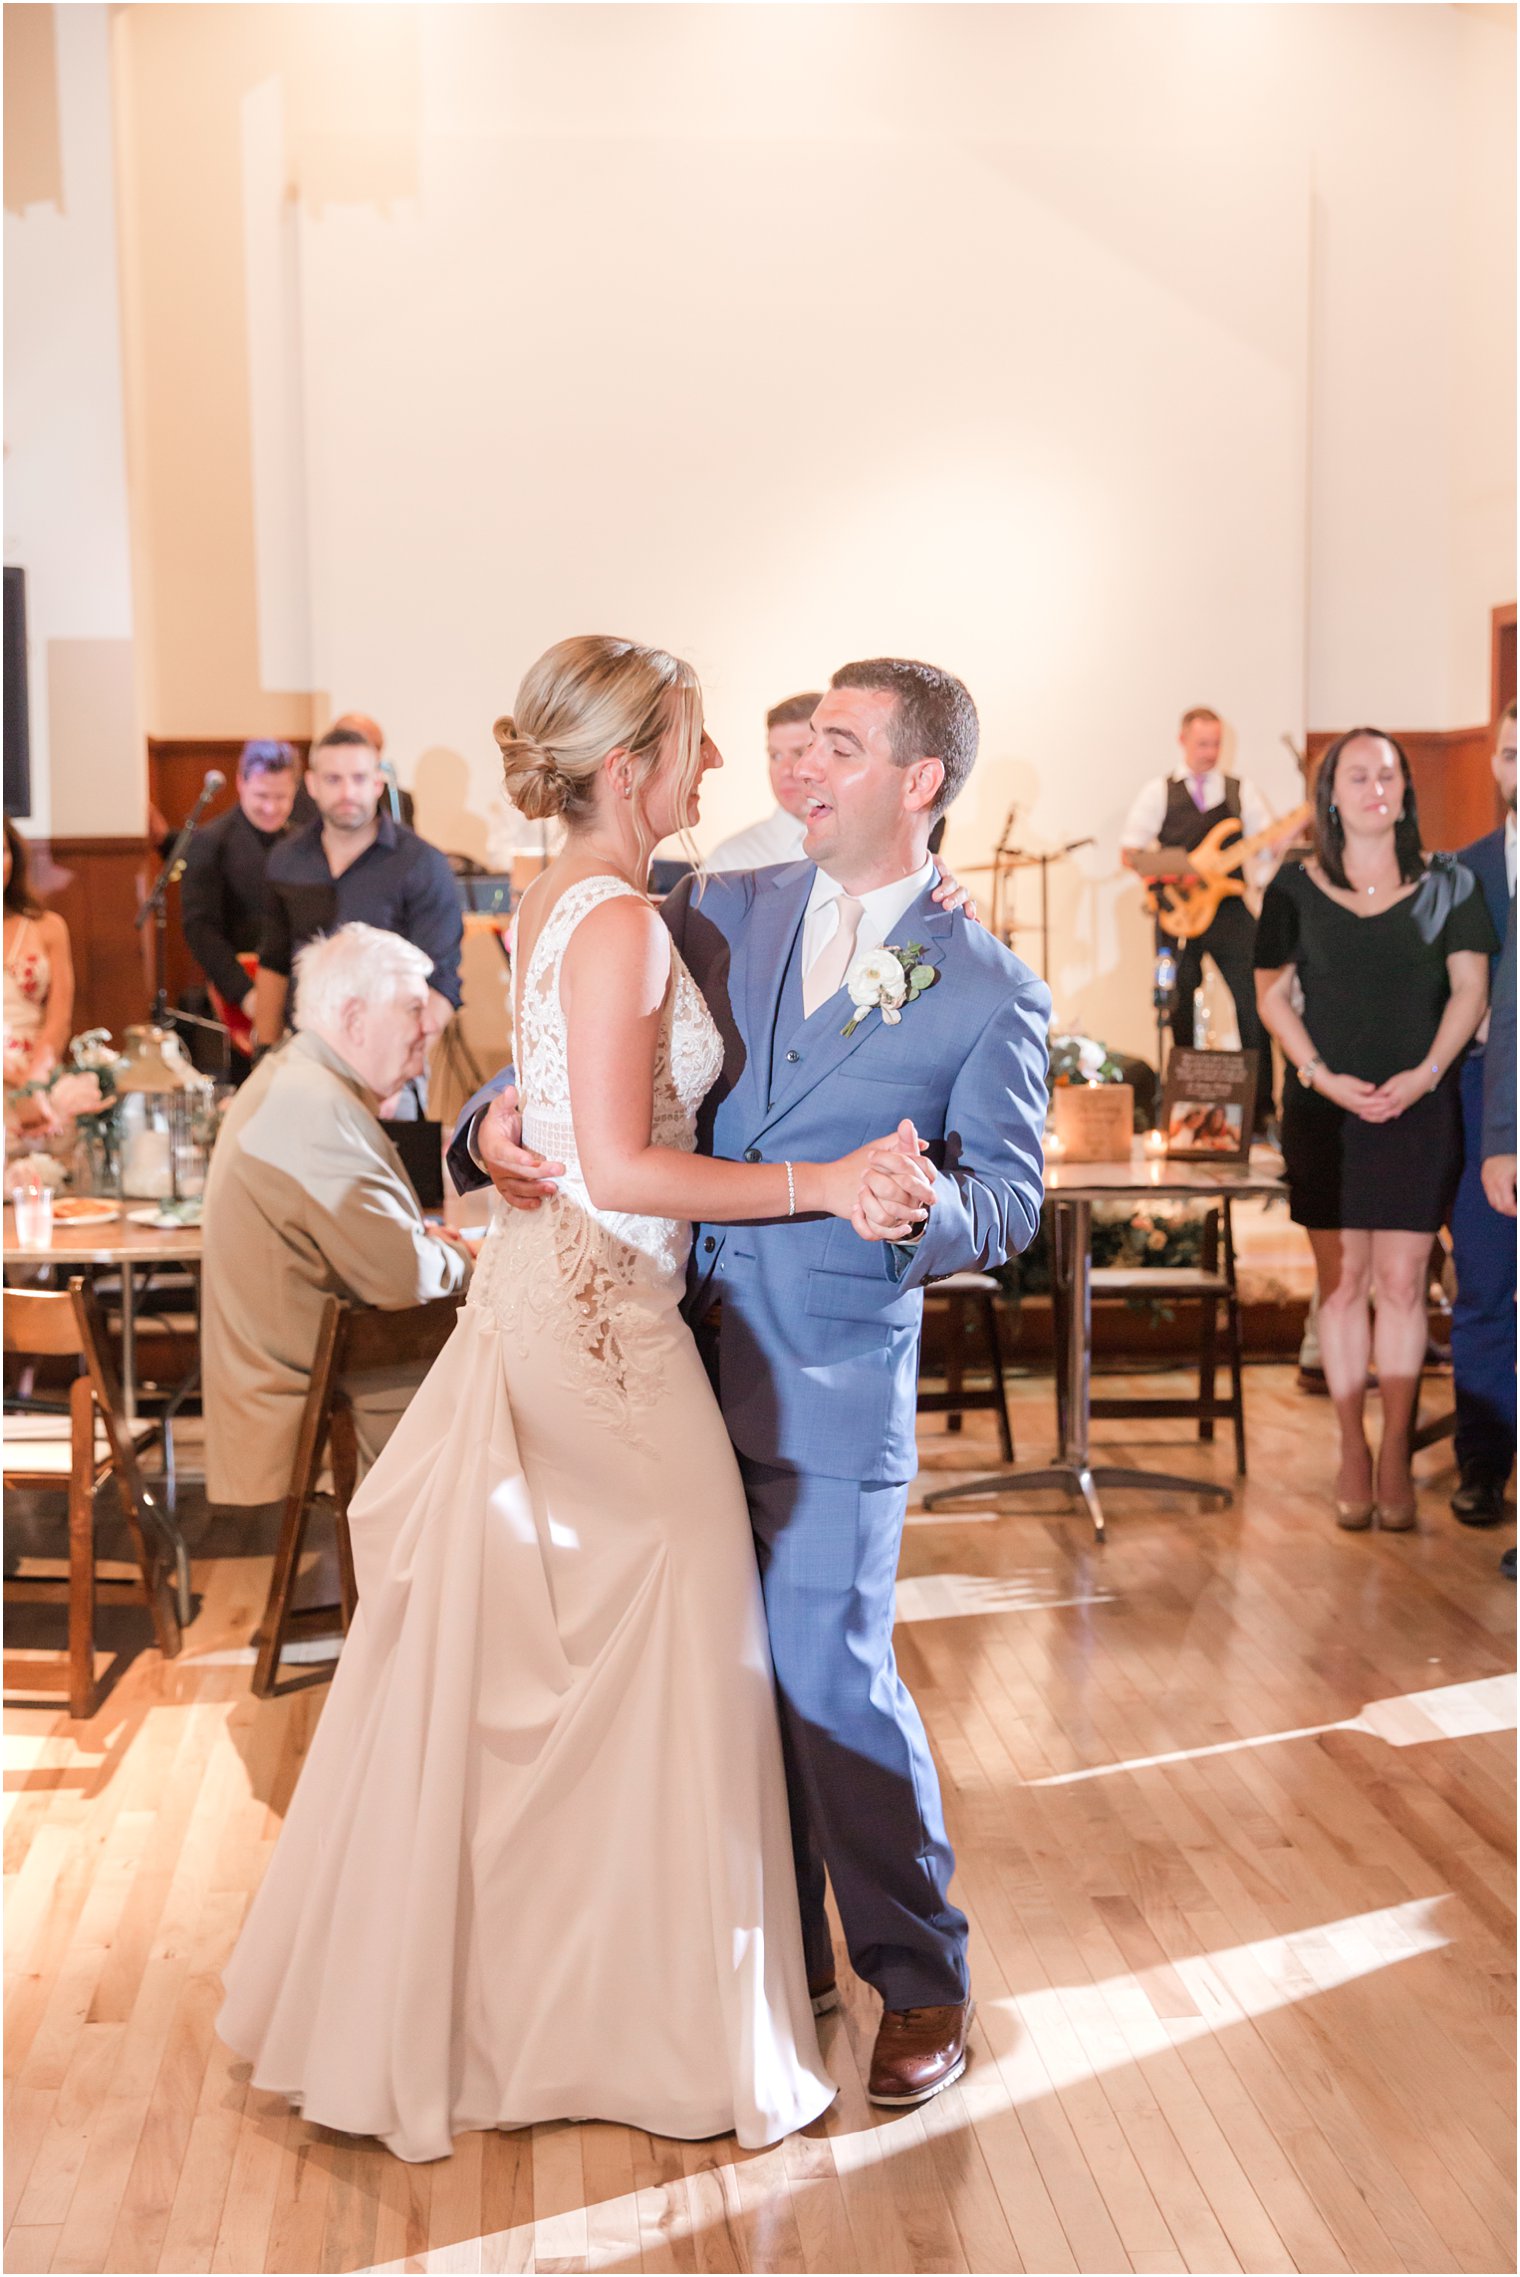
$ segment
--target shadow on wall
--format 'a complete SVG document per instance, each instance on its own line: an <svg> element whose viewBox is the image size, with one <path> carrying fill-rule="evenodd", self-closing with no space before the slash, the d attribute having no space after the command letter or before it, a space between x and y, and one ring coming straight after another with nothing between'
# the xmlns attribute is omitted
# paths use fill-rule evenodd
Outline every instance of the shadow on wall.
<svg viewBox="0 0 1520 2277"><path fill-rule="evenodd" d="M488 824L486 817L470 807L471 781L469 765L460 753L445 747L432 747L422 753L415 766L411 785L416 807L416 826L421 835L447 853L463 855L481 863L487 862Z"/></svg>

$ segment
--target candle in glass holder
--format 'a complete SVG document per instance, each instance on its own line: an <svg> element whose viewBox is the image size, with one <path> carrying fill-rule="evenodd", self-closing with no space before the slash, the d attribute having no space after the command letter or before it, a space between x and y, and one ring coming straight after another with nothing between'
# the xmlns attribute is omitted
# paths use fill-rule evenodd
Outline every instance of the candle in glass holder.
<svg viewBox="0 0 1520 2277"><path fill-rule="evenodd" d="M172 1179L170 1133L165 1128L147 1128L128 1132L126 1142L122 1177L123 1191L129 1195L160 1198L170 1195Z"/></svg>
<svg viewBox="0 0 1520 2277"><path fill-rule="evenodd" d="M1166 1144L1165 1134L1158 1128L1154 1128L1146 1133L1144 1141L1144 1151L1148 1156L1155 1157L1164 1155Z"/></svg>

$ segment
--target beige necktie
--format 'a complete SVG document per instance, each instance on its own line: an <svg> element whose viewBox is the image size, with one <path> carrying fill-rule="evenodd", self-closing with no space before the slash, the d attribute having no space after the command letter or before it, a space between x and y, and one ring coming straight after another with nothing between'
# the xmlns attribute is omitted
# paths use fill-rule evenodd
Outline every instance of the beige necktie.
<svg viewBox="0 0 1520 2277"><path fill-rule="evenodd" d="M809 1018L838 991L845 979L853 959L863 905L861 899L843 893L837 900L838 922L836 931L818 955L804 977L803 988L804 1015Z"/></svg>

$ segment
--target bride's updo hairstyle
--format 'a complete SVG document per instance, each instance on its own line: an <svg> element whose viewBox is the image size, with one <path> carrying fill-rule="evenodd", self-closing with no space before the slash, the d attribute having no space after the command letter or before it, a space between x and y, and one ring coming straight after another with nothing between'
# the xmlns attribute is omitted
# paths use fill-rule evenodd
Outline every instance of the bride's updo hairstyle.
<svg viewBox="0 0 1520 2277"><path fill-rule="evenodd" d="M644 798L666 737L675 728L676 814L682 814L700 773L702 715L700 685L692 666L666 652L619 638L587 635L558 641L530 667L519 689L513 711L495 722L494 734L502 754L505 792L521 813L532 821L562 817L572 829L596 812L596 784L608 753L620 747L630 754L634 810L642 830Z"/></svg>

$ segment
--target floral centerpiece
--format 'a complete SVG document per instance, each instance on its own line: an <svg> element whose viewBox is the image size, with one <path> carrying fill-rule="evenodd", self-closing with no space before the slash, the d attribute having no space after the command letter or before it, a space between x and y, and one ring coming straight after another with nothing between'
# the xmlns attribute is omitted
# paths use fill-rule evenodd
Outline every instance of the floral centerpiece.
<svg viewBox="0 0 1520 2277"><path fill-rule="evenodd" d="M77 1143L71 1175L74 1183L96 1191L111 1183L115 1167L114 1106L118 1058L108 1029L96 1027L73 1037L63 1058L44 1073L7 1090L5 1099L7 1139L16 1136L42 1143L52 1152L69 1139Z"/></svg>
<svg viewBox="0 0 1520 2277"><path fill-rule="evenodd" d="M1049 1038L1048 1088L1053 1092L1056 1087L1080 1083L1116 1083L1124 1080L1122 1067L1106 1045L1088 1036L1075 1033L1053 1031Z"/></svg>
<svg viewBox="0 0 1520 2277"><path fill-rule="evenodd" d="M1199 1265L1202 1255L1204 1228L1203 1211L1190 1203L1162 1204L1124 1200L1093 1205L1091 1261L1095 1267L1156 1268ZM1052 1284L1052 1258L1049 1217L1044 1215L1030 1247L997 1270L997 1277L1010 1297L1050 1294ZM1159 1304L1155 1298L1132 1297L1128 1301L1133 1309Z"/></svg>

